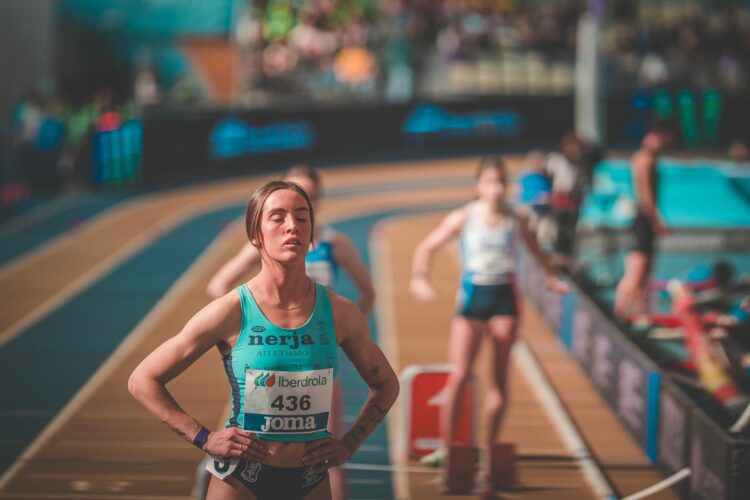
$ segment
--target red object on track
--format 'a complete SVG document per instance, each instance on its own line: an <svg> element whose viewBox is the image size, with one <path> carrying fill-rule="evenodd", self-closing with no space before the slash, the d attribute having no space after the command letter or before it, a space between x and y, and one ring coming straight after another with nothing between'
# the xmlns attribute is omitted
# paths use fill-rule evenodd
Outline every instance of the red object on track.
<svg viewBox="0 0 750 500"><path fill-rule="evenodd" d="M440 441L440 412L446 397L445 387L451 368L447 365L434 365L422 366L412 365L404 369L401 375L404 411L401 418L407 429L407 452L409 456L420 457L428 454L436 449ZM472 378L463 395L460 416L458 420L455 436L455 444L472 445L474 440L474 428L476 409L475 383Z"/></svg>

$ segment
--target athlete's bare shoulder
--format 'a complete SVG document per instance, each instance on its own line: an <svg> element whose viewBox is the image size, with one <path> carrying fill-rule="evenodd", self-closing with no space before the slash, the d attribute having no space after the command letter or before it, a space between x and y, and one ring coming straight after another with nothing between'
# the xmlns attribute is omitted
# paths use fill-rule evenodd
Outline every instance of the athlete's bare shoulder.
<svg viewBox="0 0 750 500"><path fill-rule="evenodd" d="M450 211L443 220L446 225L460 227L465 223L468 217L470 209L474 202L470 202Z"/></svg>
<svg viewBox="0 0 750 500"><path fill-rule="evenodd" d="M327 289L329 295L337 340L339 344L343 343L346 339L357 333L362 328L366 325L365 319L357 305L332 291Z"/></svg>

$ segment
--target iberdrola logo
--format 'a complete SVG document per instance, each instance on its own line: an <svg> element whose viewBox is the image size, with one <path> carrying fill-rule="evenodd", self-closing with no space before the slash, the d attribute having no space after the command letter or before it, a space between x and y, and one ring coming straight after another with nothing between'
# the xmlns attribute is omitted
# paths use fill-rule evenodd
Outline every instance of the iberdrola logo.
<svg viewBox="0 0 750 500"><path fill-rule="evenodd" d="M268 387L272 387L275 383L276 378L274 374L264 373L255 378L254 383L256 386L263 387L263 386Z"/></svg>

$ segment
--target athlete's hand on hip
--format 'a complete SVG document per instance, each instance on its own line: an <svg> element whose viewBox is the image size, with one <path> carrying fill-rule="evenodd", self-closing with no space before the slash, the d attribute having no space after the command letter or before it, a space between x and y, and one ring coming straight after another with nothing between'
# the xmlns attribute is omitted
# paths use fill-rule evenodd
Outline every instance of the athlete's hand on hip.
<svg viewBox="0 0 750 500"><path fill-rule="evenodd" d="M435 300L439 297L439 294L428 278L425 276L418 275L411 278L410 285L410 291L415 299L421 302L427 302Z"/></svg>
<svg viewBox="0 0 750 500"><path fill-rule="evenodd" d="M208 453L214 456L225 457L237 457L250 460L263 461L268 458L268 450L264 441L251 432L240 429L236 427L228 427L217 431L211 432L203 449Z"/></svg>
<svg viewBox="0 0 750 500"><path fill-rule="evenodd" d="M350 458L351 451L345 441L331 437L307 443L305 453L301 458L302 464L314 466L313 472L318 473L323 472L330 468L343 464Z"/></svg>
<svg viewBox="0 0 750 500"><path fill-rule="evenodd" d="M569 292L569 287L567 283L559 278L553 274L550 274L547 278L546 286L551 290L558 293L565 293Z"/></svg>

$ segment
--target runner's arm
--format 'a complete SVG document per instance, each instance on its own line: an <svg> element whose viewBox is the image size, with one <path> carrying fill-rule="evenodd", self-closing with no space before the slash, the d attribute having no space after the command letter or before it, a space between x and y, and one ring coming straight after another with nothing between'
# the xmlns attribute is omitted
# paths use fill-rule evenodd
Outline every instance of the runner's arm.
<svg viewBox="0 0 750 500"><path fill-rule="evenodd" d="M334 306L334 318L338 338L341 347L370 389L370 393L357 418L351 427L344 435L342 439L347 445L351 456L384 418L394 403L399 393L399 381L390 364L381 350L371 337L365 318L353 304L345 299L336 296L333 300Z"/></svg>
<svg viewBox="0 0 750 500"><path fill-rule="evenodd" d="M228 295L210 303L189 320L182 331L159 346L138 365L128 380L128 390L144 407L184 440L191 443L204 426L188 414L175 400L165 386L182 373L210 348L221 343L227 344L233 332L239 332L241 317L238 297ZM260 458L252 451L251 440L257 450L262 445L247 432L239 429L229 428L209 433L208 440L201 449L218 456L237 456L247 458Z"/></svg>
<svg viewBox="0 0 750 500"><path fill-rule="evenodd" d="M429 278L429 271L434 254L451 240L459 235L466 219L467 213L465 208L460 208L450 212L441 222L425 239L420 242L415 251L412 264L412 271L410 287L413 296L420 300L432 300L437 298L437 293Z"/></svg>
<svg viewBox="0 0 750 500"><path fill-rule="evenodd" d="M343 234L337 233L334 246L334 258L346 271L353 280L359 291L359 297L358 306L363 315L367 316L370 312L375 299L375 293L370 275L368 269L362 260L352 240Z"/></svg>
<svg viewBox="0 0 750 500"><path fill-rule="evenodd" d="M252 270L260 261L260 255L258 251L250 242L244 244L240 251L221 268L210 281L206 289L207 294L213 299L223 296L235 287L240 284L244 276Z"/></svg>
<svg viewBox="0 0 750 500"><path fill-rule="evenodd" d="M528 217L523 211L516 211L515 215L517 223L517 231L521 239L530 251L543 266L547 274L547 286L551 289L560 293L568 292L569 286L557 276L557 271L550 260L548 255L540 248L537 237L531 229Z"/></svg>

